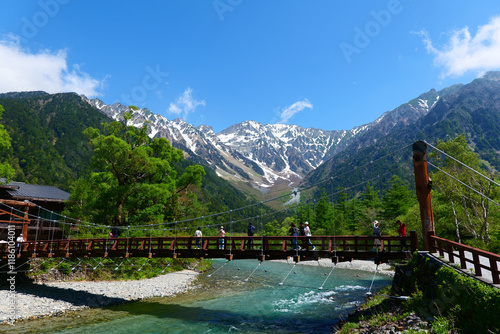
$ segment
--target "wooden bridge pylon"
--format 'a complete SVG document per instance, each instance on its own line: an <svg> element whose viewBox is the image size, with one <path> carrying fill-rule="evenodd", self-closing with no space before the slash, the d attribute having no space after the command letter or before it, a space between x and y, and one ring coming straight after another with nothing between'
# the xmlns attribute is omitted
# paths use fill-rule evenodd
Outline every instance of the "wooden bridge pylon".
<svg viewBox="0 0 500 334"><path fill-rule="evenodd" d="M434 220L433 215L431 193L432 185L432 181L429 176L428 172L427 155L427 144L423 141L418 141L413 144L413 158L416 192L419 203L422 227L423 249L427 251L431 250L431 242L429 239L429 233L434 233Z"/></svg>

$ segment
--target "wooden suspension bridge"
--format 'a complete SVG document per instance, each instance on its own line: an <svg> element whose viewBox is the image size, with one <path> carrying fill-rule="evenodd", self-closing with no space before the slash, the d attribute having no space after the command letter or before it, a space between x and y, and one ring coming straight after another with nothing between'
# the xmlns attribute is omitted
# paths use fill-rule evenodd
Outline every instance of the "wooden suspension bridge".
<svg viewBox="0 0 500 334"><path fill-rule="evenodd" d="M202 237L198 246L195 237L141 237L119 238L63 239L30 241L24 242L17 247L16 258L43 257L65 257L69 258L100 257L145 257L149 258L158 257L185 258L225 258L229 260L244 259L254 259L265 260L286 259L293 257L295 261L314 260L321 258L332 258L333 262L349 261L353 259L377 259L381 262L396 259L407 259L417 248L417 234L412 230L409 237L383 236L378 237L368 236L321 236L301 237L285 236L260 236L210 237ZM0 257L7 257L10 249L6 243L0 247ZM376 238L382 242L380 246L375 245ZM403 248L402 242L409 246Z"/></svg>

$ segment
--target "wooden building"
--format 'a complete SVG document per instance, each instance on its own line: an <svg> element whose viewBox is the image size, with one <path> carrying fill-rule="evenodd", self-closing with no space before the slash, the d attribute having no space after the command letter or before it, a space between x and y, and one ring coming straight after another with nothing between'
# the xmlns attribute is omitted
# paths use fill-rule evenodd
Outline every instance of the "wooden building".
<svg viewBox="0 0 500 334"><path fill-rule="evenodd" d="M69 197L69 193L55 187L51 186L27 184L20 182L12 182L5 184L0 184L0 240L6 240L7 234L7 225L14 224L16 228L16 238L21 232L26 240L46 238L51 234L54 236L61 236L61 230L59 224L53 222L59 219L59 214L64 210L65 202ZM34 231L38 231L36 235Z"/></svg>

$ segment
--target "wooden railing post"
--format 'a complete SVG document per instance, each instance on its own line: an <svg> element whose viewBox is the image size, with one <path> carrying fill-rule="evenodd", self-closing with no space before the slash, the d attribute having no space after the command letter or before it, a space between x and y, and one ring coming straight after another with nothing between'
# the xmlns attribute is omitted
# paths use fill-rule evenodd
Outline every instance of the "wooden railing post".
<svg viewBox="0 0 500 334"><path fill-rule="evenodd" d="M499 276L500 274L498 270L497 261L496 259L490 258L489 261L490 261L490 265L492 278L494 284L500 284L500 278Z"/></svg>
<svg viewBox="0 0 500 334"><path fill-rule="evenodd" d="M426 234L428 235L429 245L429 252L434 253L437 251L437 245L435 239L431 238L434 236L435 236L435 231L430 231Z"/></svg>
<svg viewBox="0 0 500 334"><path fill-rule="evenodd" d="M410 243L411 251L412 253L416 251L418 248L418 239L417 234L415 230L411 230L413 231L410 231Z"/></svg>
<svg viewBox="0 0 500 334"><path fill-rule="evenodd" d="M427 144L422 141L418 141L413 144L413 158L416 192L419 203L421 220L422 224L423 244L424 250L429 251L431 247L429 241L428 234L430 231L434 232L434 223L432 207L431 192L432 182L429 177L428 173L427 158Z"/></svg>

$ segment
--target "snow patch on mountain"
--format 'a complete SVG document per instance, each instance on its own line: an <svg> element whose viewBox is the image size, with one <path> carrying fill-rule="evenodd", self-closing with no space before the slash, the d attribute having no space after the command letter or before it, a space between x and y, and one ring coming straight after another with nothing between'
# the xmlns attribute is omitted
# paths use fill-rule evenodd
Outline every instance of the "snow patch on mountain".
<svg viewBox="0 0 500 334"><path fill-rule="evenodd" d="M143 108L132 112L131 124L135 126L147 125L149 129L148 135L152 138L163 137L171 141L174 146L184 148L206 160L215 170L218 175L225 178L248 182L259 189L272 187L280 180L295 182L343 149L352 138L366 131L369 126L356 127L349 131L340 130L328 131L312 128L303 128L297 125L275 124L264 125L252 120L233 125L218 133L214 132L212 127L204 125L196 127L179 118L170 120L147 109ZM98 99L89 99L82 97L87 102L114 120L122 120L122 114L129 111L129 107L116 103L109 105Z"/></svg>

